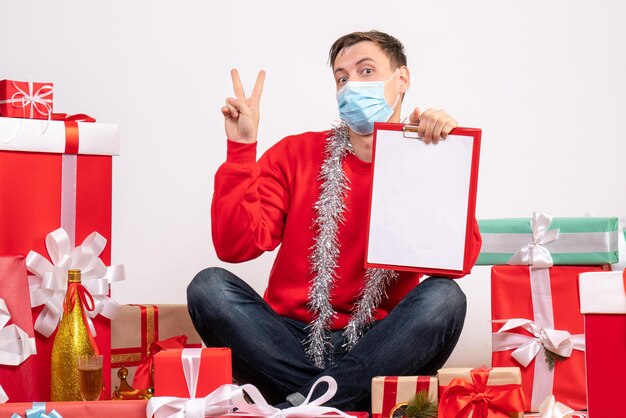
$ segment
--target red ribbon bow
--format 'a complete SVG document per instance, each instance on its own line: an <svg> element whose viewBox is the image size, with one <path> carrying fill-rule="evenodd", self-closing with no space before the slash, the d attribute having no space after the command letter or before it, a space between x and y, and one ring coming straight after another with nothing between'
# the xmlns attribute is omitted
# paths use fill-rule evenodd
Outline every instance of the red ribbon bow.
<svg viewBox="0 0 626 418"><path fill-rule="evenodd" d="M471 370L472 384L461 378L456 378L452 380L442 395L439 404L439 416L447 418L465 418L473 410L472 418L508 418L510 413L524 411L525 401L521 385L513 384L488 386L487 381L491 369L483 367Z"/></svg>
<svg viewBox="0 0 626 418"><path fill-rule="evenodd" d="M80 283L69 283L63 309L65 314L69 314L74 308L77 298L82 307L83 307L82 312L83 321L86 328L91 343L94 350L94 354L98 356L99 352L94 337L89 326L86 311L93 311L95 308L95 303L93 297L87 289Z"/></svg>
<svg viewBox="0 0 626 418"><path fill-rule="evenodd" d="M138 364L132 383L133 388L138 389L147 389L154 386L152 372L154 361L154 355L162 350L184 348L188 337L185 335L180 335L161 341L155 341L150 344L149 355Z"/></svg>

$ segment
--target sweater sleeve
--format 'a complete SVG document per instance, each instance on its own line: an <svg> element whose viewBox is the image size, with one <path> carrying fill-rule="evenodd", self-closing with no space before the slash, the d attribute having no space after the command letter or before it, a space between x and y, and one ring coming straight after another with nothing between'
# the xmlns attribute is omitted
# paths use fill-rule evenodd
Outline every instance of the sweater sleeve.
<svg viewBox="0 0 626 418"><path fill-rule="evenodd" d="M266 152L260 160L256 163L256 144L245 144L227 140L227 161L220 166L215 175L214 190L211 209L212 237L217 256L222 260L228 262L243 262L257 257L265 251L270 251L276 248L281 241L286 214L289 203L288 185L283 166L284 160L280 158L280 148L276 146Z"/></svg>
<svg viewBox="0 0 626 418"><path fill-rule="evenodd" d="M472 240L470 244L470 255L472 262L472 267L474 266L479 256L482 243L482 239L477 221L474 218L474 222L472 234ZM445 277L456 279L461 278L465 276L462 272L457 274L446 274Z"/></svg>

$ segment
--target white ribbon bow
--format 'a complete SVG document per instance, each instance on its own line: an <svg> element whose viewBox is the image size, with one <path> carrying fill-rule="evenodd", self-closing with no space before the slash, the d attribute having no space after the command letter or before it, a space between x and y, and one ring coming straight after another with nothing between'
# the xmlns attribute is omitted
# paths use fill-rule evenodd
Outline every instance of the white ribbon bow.
<svg viewBox="0 0 626 418"><path fill-rule="evenodd" d="M50 119L52 115L52 107L53 99L46 98L54 93L52 85L47 84L34 91L34 86L33 82L27 82L28 87L28 91L22 90L14 80L13 84L17 92L9 100L0 100L0 104L5 103L11 104L15 107L24 109L24 116L26 116L26 108L30 107L30 119L34 118L35 112ZM45 110L45 111L40 110L37 105L41 105Z"/></svg>
<svg viewBox="0 0 626 418"><path fill-rule="evenodd" d="M559 234L559 229L553 230L549 230L552 220L552 215L542 212L533 212L533 216L531 220L532 236L532 242L522 248L513 255L507 262L507 264L520 265L529 265L535 267L551 267L553 264L553 260L549 250L542 246L556 240Z"/></svg>
<svg viewBox="0 0 626 418"><path fill-rule="evenodd" d="M585 415L576 413L574 410L561 403L556 401L554 396L551 395L543 401L539 408L539 414L540 418L564 418L585 417Z"/></svg>
<svg viewBox="0 0 626 418"><path fill-rule="evenodd" d="M11 317L7 306L4 300L0 297L0 364L12 366L18 366L23 362L31 355L36 353L35 338L29 337L27 333L14 324L5 326L9 321Z"/></svg>
<svg viewBox="0 0 626 418"><path fill-rule="evenodd" d="M504 326L493 335L493 351L504 351L516 348L510 355L526 368L529 365L543 347L556 354L563 357L570 357L573 349L581 351L585 351L585 342L583 334L571 335L568 331L549 329L540 327L534 322L528 319L520 318L515 318L507 321ZM521 334L505 332L516 328L521 328L531 333L534 337Z"/></svg>
<svg viewBox="0 0 626 418"><path fill-rule="evenodd" d="M249 384L244 385L233 393L232 401L237 410L233 415L250 415L271 418L302 417L314 418L326 414L333 413L329 416L340 416L346 418L354 418L354 417L333 407L322 406L324 403L333 398L337 391L337 382L331 376L322 376L312 386L305 400L301 405L288 408L281 410L268 404L257 388ZM312 395L317 385L324 381L328 384L328 388L326 392L316 399L311 401ZM255 402L251 404L245 400L243 391Z"/></svg>
<svg viewBox="0 0 626 418"><path fill-rule="evenodd" d="M93 335L97 335L91 319L100 314L107 318L112 319L116 316L120 308L120 304L108 297L110 283L126 279L123 265L111 266L107 267L99 257L106 245L107 240L96 232L91 233L79 246L72 249L68 234L64 229L60 228L46 235L46 247L52 263L36 252L30 251L26 259L27 268L33 275L29 277L31 304L32 308L44 304L44 308L38 317L34 325L35 330L48 338L54 331L63 315L63 304L67 286L67 270L72 269L81 270L81 281L94 298L94 311L86 311L89 326Z"/></svg>

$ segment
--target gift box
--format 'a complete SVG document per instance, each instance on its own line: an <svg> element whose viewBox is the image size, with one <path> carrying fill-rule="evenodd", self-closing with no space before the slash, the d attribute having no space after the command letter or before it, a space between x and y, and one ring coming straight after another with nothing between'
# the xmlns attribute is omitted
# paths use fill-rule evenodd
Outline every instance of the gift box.
<svg viewBox="0 0 626 418"><path fill-rule="evenodd" d="M24 81L6 80L0 80L0 116L16 118L45 119L49 119L53 112L53 83L41 83Z"/></svg>
<svg viewBox="0 0 626 418"><path fill-rule="evenodd" d="M43 416L52 418L56 416L49 413L54 410L64 418L109 418L113 417L136 418L145 418L147 401L143 400L125 401L109 401L74 402L18 403L0 404L0 417L10 417L15 413L22 417L40 417L39 411L49 414Z"/></svg>
<svg viewBox="0 0 626 418"><path fill-rule="evenodd" d="M92 118L84 115L77 115L81 118L67 117L63 120L40 121L36 120L7 118L0 117L0 150L28 152L57 153L89 155L118 155L120 143L119 134L119 126L115 124L95 123Z"/></svg>
<svg viewBox="0 0 626 418"><path fill-rule="evenodd" d="M231 350L227 348L209 348L195 349L189 349L165 350L158 353L154 356L154 394L159 397L168 396L183 398L199 398L207 395L222 385L232 383L232 371ZM193 370L190 375L195 375L197 380L196 385L188 384L185 370ZM188 392L190 386L196 387L195 395Z"/></svg>
<svg viewBox="0 0 626 418"><path fill-rule="evenodd" d="M557 400L577 410L586 409L584 352L585 348L583 318L579 311L577 282L579 273L606 270L608 266L561 266L549 268L534 268L526 266L493 266L492 271L492 336L493 342L492 365L496 367L517 366L521 368L523 387L526 400L526 411L537 412L540 404L553 393Z"/></svg>
<svg viewBox="0 0 626 418"><path fill-rule="evenodd" d="M0 151L0 207L0 219L11 220L4 223L0 237L0 254L27 254L31 251L46 255L46 236L61 226L67 231L72 245L83 240L95 230L106 238L111 238L111 179L112 163L110 155L82 155L83 151L91 151L92 146L82 147L85 134L102 124L52 121L43 137L39 132L31 132L28 127L30 123L49 123L24 119L0 118L0 147L13 151ZM35 359L38 376L37 386L41 397L27 400L48 401L50 393L50 357L55 333L47 337L34 327L38 354ZM94 321L98 347L105 360L104 373L105 393L110 393L110 320L98 315ZM118 129L100 136L100 149L116 155L119 144ZM106 245L99 257L106 265L110 265L110 245ZM34 324L44 308L40 306L31 312ZM17 145L25 142L36 143L36 147L25 146L22 150ZM5 143L7 136L14 136L19 133L13 141ZM64 141L65 145L59 146L55 140ZM54 141L47 143L50 135L54 135ZM66 150L80 154L62 154ZM82 125L90 125L91 129L83 129ZM36 149L42 152L21 152Z"/></svg>
<svg viewBox="0 0 626 418"><path fill-rule="evenodd" d="M439 393L439 416L447 418L462 418L471 417L475 418L500 417L507 416L511 418L523 418L524 396L521 387L522 378L518 367L502 367L493 369L483 368L474 369L466 368L445 368L438 371ZM481 403L475 400L481 398Z"/></svg>
<svg viewBox="0 0 626 418"><path fill-rule="evenodd" d="M621 414L615 411L623 411L626 407L626 401L622 395L626 392L626 384L624 380L626 373L626 297L626 270L620 271L597 273L584 273L579 276L580 304L581 311L584 315L584 321L586 340L586 349L585 353L587 377L588 411L592 418L611 418Z"/></svg>
<svg viewBox="0 0 626 418"><path fill-rule="evenodd" d="M186 336L185 348L198 348L202 347L202 342L194 327L185 304L162 304L160 305L126 305L122 306L117 316L111 323L111 375L112 387L119 386L118 370L124 366L128 371L127 381L132 383L138 364L149 356L151 344L180 335ZM146 389L133 383L133 387L137 389Z"/></svg>
<svg viewBox="0 0 626 418"><path fill-rule="evenodd" d="M41 395L38 391L38 379L36 367L36 351L28 285L27 274L24 258L20 256L0 256L0 383L10 402L21 402L36 399Z"/></svg>
<svg viewBox="0 0 626 418"><path fill-rule="evenodd" d="M427 392L430 402L437 404L438 392L437 378L430 376L379 376L372 379L371 400L373 418L389 418L393 416L399 416L395 412L412 400L416 393L423 391Z"/></svg>
<svg viewBox="0 0 626 418"><path fill-rule="evenodd" d="M618 218L583 217L577 218L554 218L544 213L535 213L532 219L523 218L479 220L478 222L483 242L477 264L484 265L511 264L524 264L539 267L548 267L552 265L598 265L615 263L618 259ZM553 264L539 264L543 259Z"/></svg>

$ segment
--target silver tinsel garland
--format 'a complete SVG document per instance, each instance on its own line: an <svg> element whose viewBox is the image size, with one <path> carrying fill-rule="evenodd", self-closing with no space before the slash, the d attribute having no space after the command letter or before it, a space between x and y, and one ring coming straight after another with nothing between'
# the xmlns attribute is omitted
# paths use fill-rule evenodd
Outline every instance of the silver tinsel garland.
<svg viewBox="0 0 626 418"><path fill-rule="evenodd" d="M307 354L316 367L325 368L325 355L332 350L329 328L336 314L330 301L330 295L334 284L340 251L340 243L338 237L339 224L344 222L345 199L349 190L349 181L343 170L343 160L346 155L353 152L349 137L349 128L345 123L341 123L328 138L325 150L325 159L322 165L319 178L322 182L320 188L320 195L314 207L317 216L313 224L316 234L310 258L312 272L314 273L309 290L309 308L315 318L310 325L310 334L307 343ZM364 326L373 320L373 312L380 302L388 284L398 276L394 270L374 269L366 269L365 279L366 283L360 294L349 322L344 332L345 345L348 350L352 349L362 335Z"/></svg>

